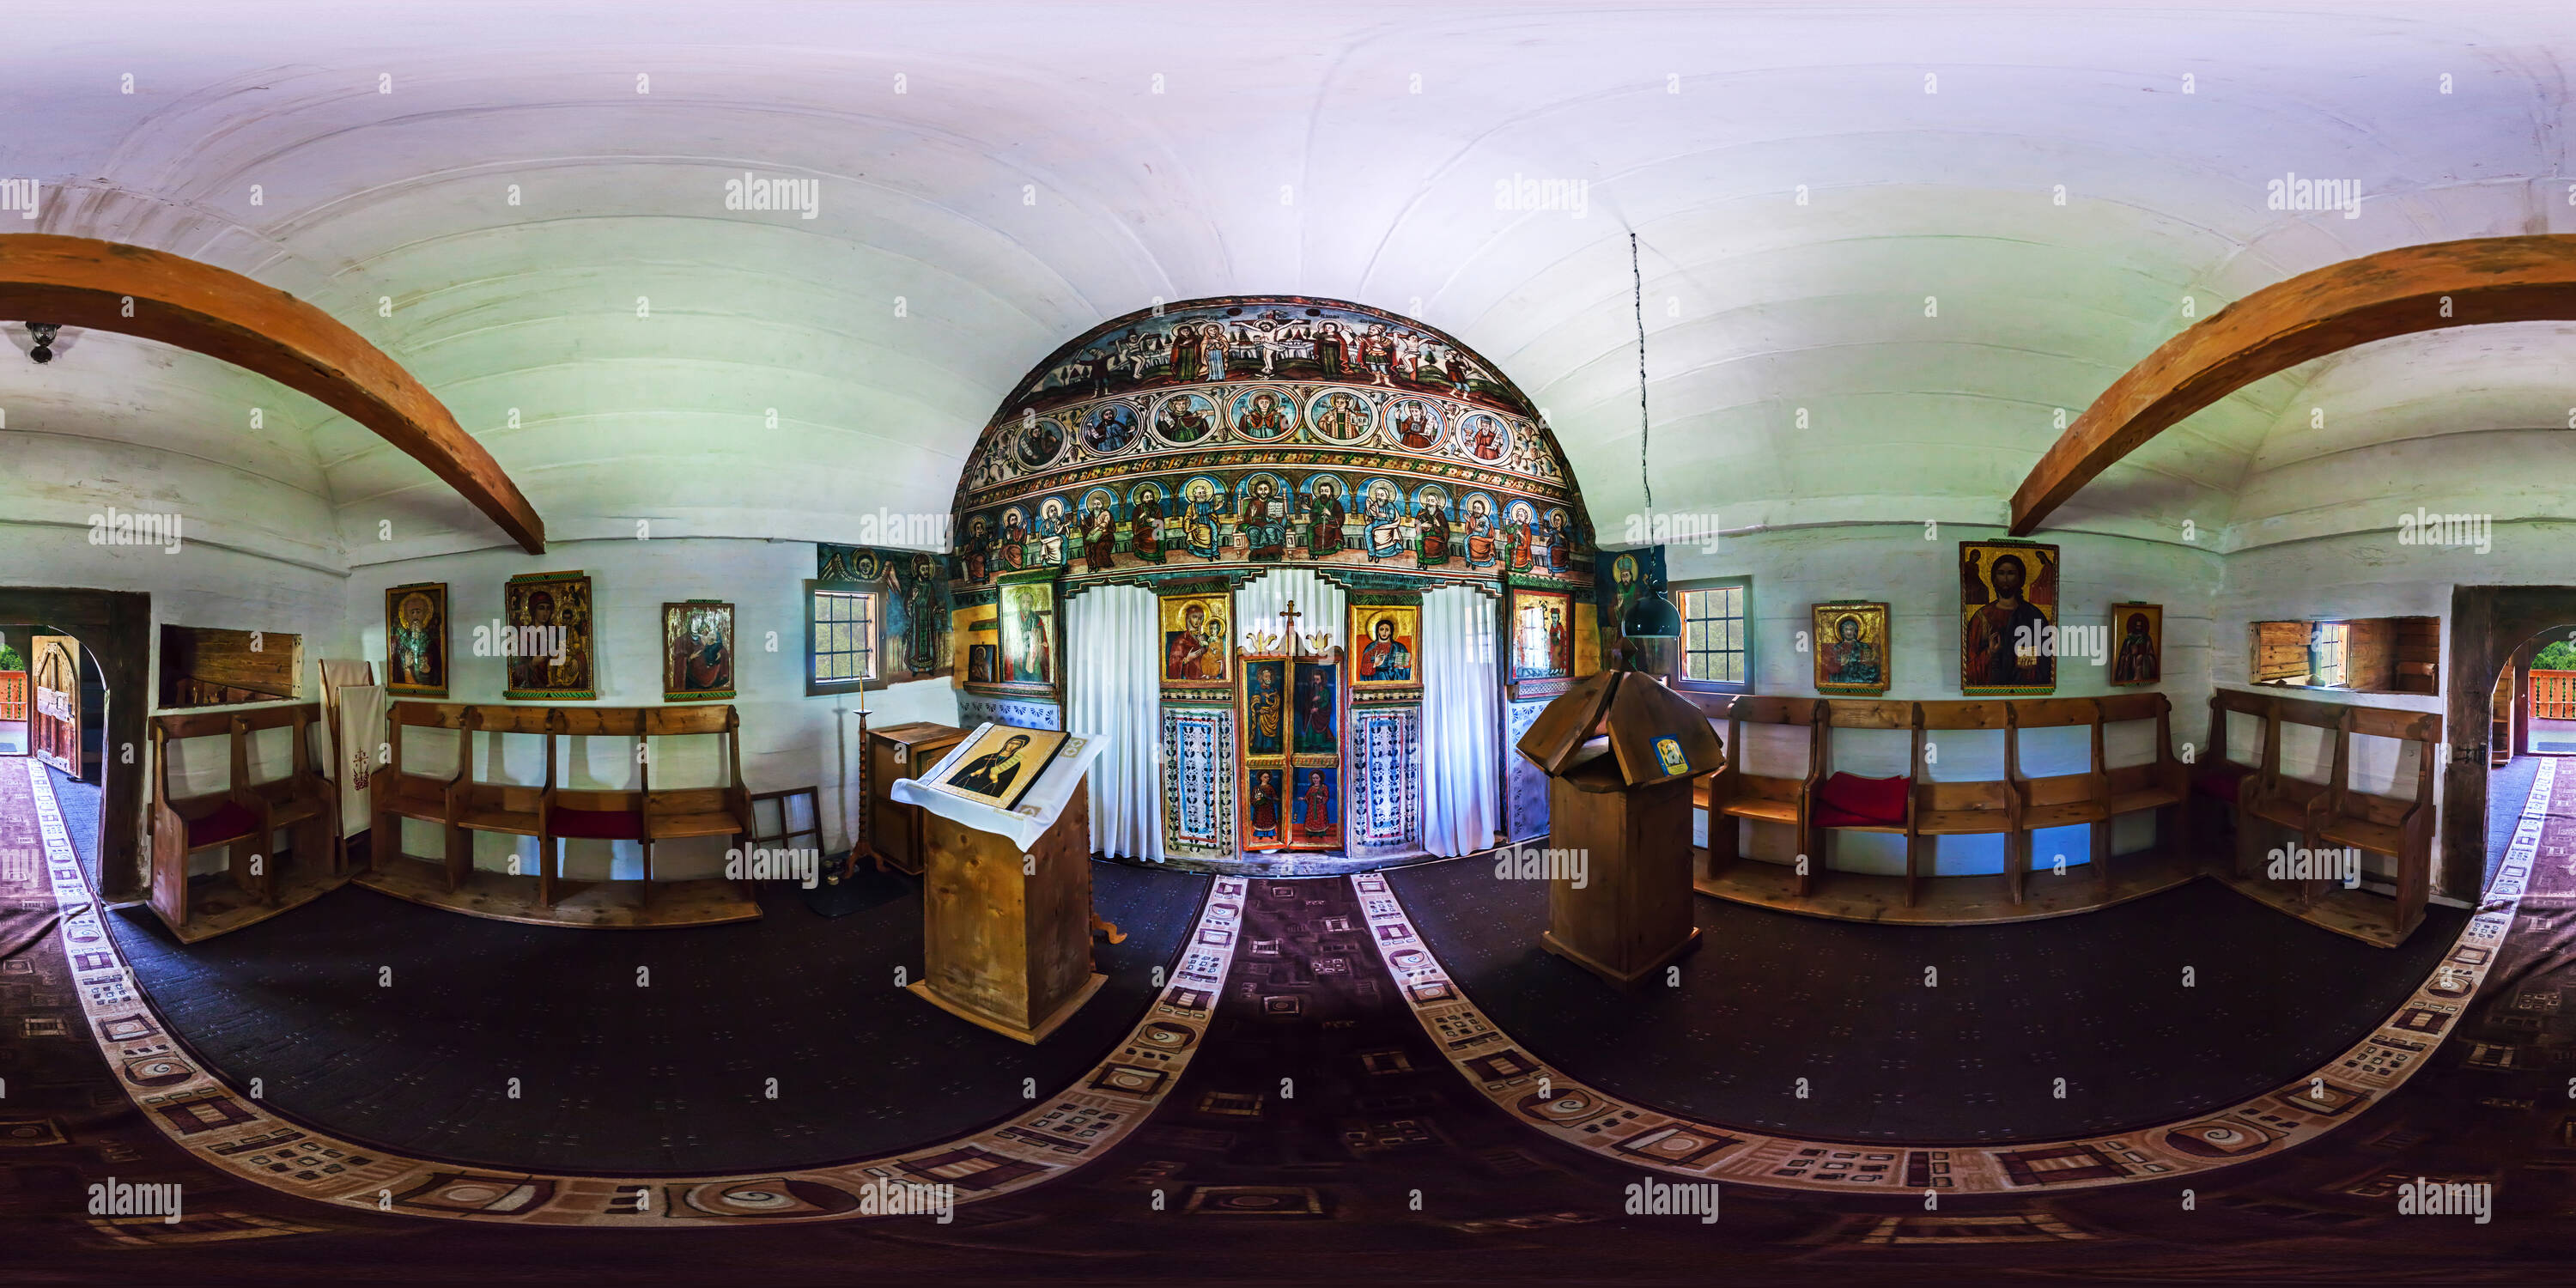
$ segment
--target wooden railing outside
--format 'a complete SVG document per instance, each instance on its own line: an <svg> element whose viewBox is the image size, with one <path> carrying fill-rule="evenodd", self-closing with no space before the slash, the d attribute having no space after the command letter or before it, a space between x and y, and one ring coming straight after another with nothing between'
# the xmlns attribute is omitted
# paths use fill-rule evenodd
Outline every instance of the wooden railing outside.
<svg viewBox="0 0 2576 1288"><path fill-rule="evenodd" d="M2576 671L2548 670L2531 670L2531 709L2534 719L2576 719Z"/></svg>
<svg viewBox="0 0 2576 1288"><path fill-rule="evenodd" d="M28 675L24 672L0 672L0 721L24 722L27 718L27 707L29 687Z"/></svg>

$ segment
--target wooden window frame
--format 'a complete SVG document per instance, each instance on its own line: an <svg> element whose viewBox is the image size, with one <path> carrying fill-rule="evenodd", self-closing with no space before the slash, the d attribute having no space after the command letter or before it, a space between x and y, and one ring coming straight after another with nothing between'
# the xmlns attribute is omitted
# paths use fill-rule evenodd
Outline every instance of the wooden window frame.
<svg viewBox="0 0 2576 1288"><path fill-rule="evenodd" d="M804 672L807 696L821 696L884 688L886 683L875 674L883 642L883 596L876 588L854 583L808 580L805 587L805 653ZM818 609L825 594L855 596L867 602L868 643L863 652L866 673L856 678L820 679L816 674L819 657L820 625Z"/></svg>
<svg viewBox="0 0 2576 1288"><path fill-rule="evenodd" d="M1756 656L1753 577L1748 575L1699 579L1671 584L1668 589L1682 622L1682 632L1674 641L1668 680L1677 691L1722 694L1751 694L1755 692ZM1733 589L1741 590L1743 680L1739 682L1703 680L1688 677L1689 593Z"/></svg>

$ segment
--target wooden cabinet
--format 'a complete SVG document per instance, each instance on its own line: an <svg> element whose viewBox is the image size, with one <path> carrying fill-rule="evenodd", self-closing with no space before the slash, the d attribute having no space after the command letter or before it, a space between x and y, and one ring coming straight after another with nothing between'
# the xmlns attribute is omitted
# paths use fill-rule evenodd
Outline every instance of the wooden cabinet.
<svg viewBox="0 0 2576 1288"><path fill-rule="evenodd" d="M967 730L923 720L868 731L865 793L870 813L868 842L880 870L893 869L913 876L923 873L927 813L918 807L891 800L890 789L895 781L912 777L934 764L967 735Z"/></svg>

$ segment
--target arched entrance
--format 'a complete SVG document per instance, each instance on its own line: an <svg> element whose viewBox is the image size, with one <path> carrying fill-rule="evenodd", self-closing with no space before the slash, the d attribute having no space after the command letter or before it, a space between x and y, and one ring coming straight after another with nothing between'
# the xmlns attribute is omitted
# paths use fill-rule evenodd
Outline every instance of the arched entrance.
<svg viewBox="0 0 2576 1288"><path fill-rule="evenodd" d="M2490 851L2490 809L2517 806L2519 801L2497 801L2517 779L2527 780L2531 766L2516 759L2551 754L2576 755L2576 707L2569 707L2561 726L2556 704L2547 718L2536 718L2532 664L2550 644L2576 636L2576 586L2456 586L2453 591L2446 673L2449 724L2455 739L2444 771L2440 861L2435 887L2439 895L2471 905L2480 897L2492 855ZM2568 685L2569 699L2576 702L2576 685ZM2473 856L2479 861L2463 862L2453 856ZM2543 686L2553 694L2561 686Z"/></svg>
<svg viewBox="0 0 2576 1288"><path fill-rule="evenodd" d="M148 594L79 589L0 587L0 623L10 623L9 637L28 653L31 668L53 668L42 676L53 692L74 694L70 719L37 720L38 674L29 674L28 751L40 737L50 737L43 757L59 771L99 787L98 844L90 877L105 898L117 901L142 898L140 763L148 701L150 598ZM29 648L39 633L67 641L59 649ZM78 695L95 695L95 711Z"/></svg>

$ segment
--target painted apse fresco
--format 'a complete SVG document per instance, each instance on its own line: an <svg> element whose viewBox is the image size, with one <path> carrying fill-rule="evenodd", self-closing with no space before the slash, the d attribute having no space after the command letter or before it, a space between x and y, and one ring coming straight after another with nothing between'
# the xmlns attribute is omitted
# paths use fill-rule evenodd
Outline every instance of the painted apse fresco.
<svg viewBox="0 0 2576 1288"><path fill-rule="evenodd" d="M1426 725L1416 624L1425 592L1464 584L1493 602L1496 656L1507 657L1501 603L1517 590L1589 596L1596 548L1573 477L1532 402L1485 360L1436 328L1356 304L1283 295L1191 301L1118 317L1065 344L1029 373L992 416L959 481L952 563L968 702L979 712L1006 702L1033 728L1059 723L1073 640L1051 637L1052 659L1012 658L1005 605L1043 583L1057 606L1101 585L1141 585L1161 596L1164 841L1174 856L1223 861L1277 850L1373 861L1421 854L1420 738ZM1342 593L1345 604L1299 604L1300 620L1230 611L1243 588L1279 568L1305 568ZM1587 629L1545 684L1498 667L1507 724L1598 663L1598 634ZM1401 630L1406 665L1391 666L1377 622ZM1354 619L1370 636L1313 645ZM992 667L974 666L974 643L999 644Z"/></svg>

